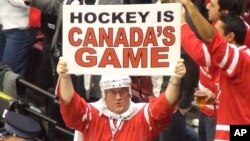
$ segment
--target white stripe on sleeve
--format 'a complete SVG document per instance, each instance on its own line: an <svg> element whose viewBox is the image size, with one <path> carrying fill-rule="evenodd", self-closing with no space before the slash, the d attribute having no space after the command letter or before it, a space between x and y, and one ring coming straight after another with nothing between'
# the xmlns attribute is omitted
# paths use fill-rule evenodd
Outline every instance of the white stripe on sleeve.
<svg viewBox="0 0 250 141"><path fill-rule="evenodd" d="M211 58L208 50L206 45L204 43L202 46L202 50L203 49L206 63L207 68L209 66L211 66Z"/></svg>
<svg viewBox="0 0 250 141"><path fill-rule="evenodd" d="M239 58L239 50L238 49L234 47L233 50L234 48L234 56L232 61L228 69L227 68L227 73L230 74L234 71L238 62Z"/></svg>

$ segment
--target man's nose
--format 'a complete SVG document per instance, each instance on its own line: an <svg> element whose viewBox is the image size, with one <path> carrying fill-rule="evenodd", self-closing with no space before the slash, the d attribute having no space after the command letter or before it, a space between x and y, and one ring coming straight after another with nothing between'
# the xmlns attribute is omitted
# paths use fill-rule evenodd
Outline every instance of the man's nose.
<svg viewBox="0 0 250 141"><path fill-rule="evenodd" d="M116 91L115 97L116 99L120 99L121 97L121 95L119 91L117 93Z"/></svg>

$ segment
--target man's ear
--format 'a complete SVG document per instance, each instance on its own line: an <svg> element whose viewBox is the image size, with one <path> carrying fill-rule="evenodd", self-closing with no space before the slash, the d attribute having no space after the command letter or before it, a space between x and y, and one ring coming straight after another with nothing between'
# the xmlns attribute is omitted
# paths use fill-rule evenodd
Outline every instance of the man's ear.
<svg viewBox="0 0 250 141"><path fill-rule="evenodd" d="M227 41L227 42L231 43L235 42L235 34L232 32L230 32L230 33L225 36L225 37Z"/></svg>

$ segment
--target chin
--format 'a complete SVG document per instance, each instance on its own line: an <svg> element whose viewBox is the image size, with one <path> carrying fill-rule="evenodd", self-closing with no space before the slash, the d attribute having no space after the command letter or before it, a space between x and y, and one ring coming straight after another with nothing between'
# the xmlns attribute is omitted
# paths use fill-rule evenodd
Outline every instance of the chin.
<svg viewBox="0 0 250 141"><path fill-rule="evenodd" d="M124 110L115 110L116 115L117 114L121 114L125 112Z"/></svg>

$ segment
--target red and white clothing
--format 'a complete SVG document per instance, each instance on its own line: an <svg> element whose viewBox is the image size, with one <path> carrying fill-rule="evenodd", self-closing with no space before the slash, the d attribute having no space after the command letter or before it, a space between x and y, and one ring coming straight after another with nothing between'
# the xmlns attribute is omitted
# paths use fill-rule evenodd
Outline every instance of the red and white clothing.
<svg viewBox="0 0 250 141"><path fill-rule="evenodd" d="M239 50L245 52L249 57L250 55L250 49L245 45L238 47Z"/></svg>
<svg viewBox="0 0 250 141"><path fill-rule="evenodd" d="M216 138L215 140L229 140L230 135L229 134L229 125L240 124L250 124L250 106L249 108L250 92L249 94L250 89L249 85L250 79L250 75L248 75L250 70L250 58L245 51L241 51L235 46L226 42L223 37L220 36L219 33L216 33L212 43L209 44L208 49L210 53L215 64L220 67L222 71L219 83L220 85L221 92L219 100L219 107L217 115Z"/></svg>
<svg viewBox="0 0 250 141"><path fill-rule="evenodd" d="M83 134L84 141L113 141L152 141L166 126L169 121L173 111L174 107L169 104L164 93L160 97L154 99L148 103L135 103L131 102L129 109L121 115L117 115L108 110L106 106L103 105L102 99L97 102L89 104L76 93L75 92L72 100L68 105L64 105L62 101L60 107L62 116L65 122L68 127L73 128L79 131Z"/></svg>
<svg viewBox="0 0 250 141"><path fill-rule="evenodd" d="M219 79L219 88L220 90L218 96L219 108L217 114L217 120L215 141L229 141L230 135L230 125L239 124L250 124L250 109L248 103L250 99L250 87L247 85L250 81L250 75L248 75L250 68L250 58L246 52L248 52L245 46L239 47L239 48L233 45L226 42L223 37L216 33L213 42L208 45L207 47L212 59L212 63L219 67L221 69L221 73ZM194 38L196 38L194 34L191 30L187 24L182 27L182 32L185 32L185 36L188 36L189 41L193 42Z"/></svg>
<svg viewBox="0 0 250 141"><path fill-rule="evenodd" d="M181 31L183 34L181 34L181 39L182 47L196 63L200 66L199 73L199 88L202 90L209 90L212 92L216 94L218 93L218 83L220 72L221 71L218 66L215 66L215 64L211 62L211 57L208 51L206 46L201 40L197 38L189 26L187 24L182 26ZM200 108L201 112L210 117L214 117L216 116L216 112L215 105L211 104L208 104L203 107ZM188 34L185 33L190 33Z"/></svg>

